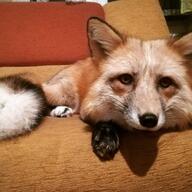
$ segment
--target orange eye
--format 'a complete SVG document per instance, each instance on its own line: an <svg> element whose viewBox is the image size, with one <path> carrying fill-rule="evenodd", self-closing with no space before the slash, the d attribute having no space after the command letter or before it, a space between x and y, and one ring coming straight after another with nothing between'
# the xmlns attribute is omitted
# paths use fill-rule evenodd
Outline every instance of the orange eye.
<svg viewBox="0 0 192 192"><path fill-rule="evenodd" d="M123 74L119 76L118 79L122 84L128 85L132 84L134 80L132 76L129 74Z"/></svg>
<svg viewBox="0 0 192 192"><path fill-rule="evenodd" d="M170 78L168 77L164 77L159 80L159 85L161 88L165 88L164 89L169 87L170 86L174 85L174 81Z"/></svg>

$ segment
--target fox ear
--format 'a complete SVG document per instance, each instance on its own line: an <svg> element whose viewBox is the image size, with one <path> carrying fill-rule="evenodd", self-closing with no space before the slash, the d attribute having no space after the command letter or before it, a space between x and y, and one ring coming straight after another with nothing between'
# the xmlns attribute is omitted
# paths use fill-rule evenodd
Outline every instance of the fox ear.
<svg viewBox="0 0 192 192"><path fill-rule="evenodd" d="M123 39L119 32L118 32L108 24L105 22L99 19L100 18L92 17L94 18L90 18L88 22L88 32L89 44L91 51L92 57L98 59L99 59L103 58L107 56L116 48L121 44L123 43Z"/></svg>
<svg viewBox="0 0 192 192"><path fill-rule="evenodd" d="M173 46L181 53L185 56L191 56L192 54L192 33L190 33L182 37L178 40L173 43Z"/></svg>

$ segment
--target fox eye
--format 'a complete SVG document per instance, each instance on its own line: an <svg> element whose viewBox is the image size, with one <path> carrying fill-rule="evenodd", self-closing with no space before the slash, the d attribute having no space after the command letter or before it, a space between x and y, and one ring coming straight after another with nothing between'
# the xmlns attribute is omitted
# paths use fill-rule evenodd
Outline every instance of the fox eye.
<svg viewBox="0 0 192 192"><path fill-rule="evenodd" d="M166 88L167 88L172 85L174 85L174 81L170 78L168 77L164 77L159 80L159 85L160 87L165 89Z"/></svg>
<svg viewBox="0 0 192 192"><path fill-rule="evenodd" d="M122 84L129 85L133 82L133 77L129 74L123 74L119 76L118 79Z"/></svg>

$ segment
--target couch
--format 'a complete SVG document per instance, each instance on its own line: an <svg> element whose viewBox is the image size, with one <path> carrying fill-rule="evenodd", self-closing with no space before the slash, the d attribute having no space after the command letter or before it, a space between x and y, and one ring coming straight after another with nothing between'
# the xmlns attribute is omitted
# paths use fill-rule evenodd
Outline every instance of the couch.
<svg viewBox="0 0 192 192"><path fill-rule="evenodd" d="M192 191L192 131L188 130L181 132L167 132L145 133L138 132L132 133L120 130L120 149L112 161L102 161L92 152L91 141L91 131L90 127L82 122L77 115L66 119L56 118L47 116L41 124L31 133L10 140L0 141L0 191L5 192L30 192L35 191L40 192L95 191L99 191L158 192L188 192ZM0 76L16 73L30 72L34 75L38 82L42 82L48 79L55 73L62 69L64 65L72 63L76 60L89 56L89 52L85 35L85 23L81 22L77 22L82 31L80 36L72 39L73 43L65 46L71 50L70 46L80 45L72 48L72 52L68 53L62 44L69 39L70 32L64 39L58 31L49 33L49 19L45 19L47 26L45 30L47 33L41 32L46 36L45 40L40 39L34 43L29 36L36 38L36 25L31 25L30 23L40 21L33 18L43 16L52 19L63 29L59 15L63 12L59 9L64 5L61 2L56 4L35 4L35 6L40 7L42 15L38 13L28 10L25 18L31 17L29 23L24 20L25 26L31 26L30 33L24 33L21 25L18 29L19 31L15 32L15 28L10 27L21 18L19 13L21 4L17 4L11 5L11 12L9 6L0 4L0 27L5 26L1 28L0 39L0 62ZM169 36L168 29L159 4L158 0L120 0L106 4L103 8L97 5L90 4L89 6L97 6L88 15L84 15L86 9L81 12L77 16L76 8L70 8L73 13L70 22L64 24L65 26L72 25L75 31L74 19L76 22L82 16L86 18L91 14L101 17L105 17L106 20L120 31L146 40L148 39L165 38ZM47 39L52 41L51 46ZM53 38L57 39L56 44ZM41 46L43 41L45 46ZM42 23L37 24L41 27ZM35 44L30 46L28 43ZM55 46L58 42L59 47ZM9 46L6 44L9 40ZM26 41L22 42L25 37ZM10 20L6 20L8 16ZM77 6L84 6L80 4ZM23 10L26 11L24 6Z"/></svg>

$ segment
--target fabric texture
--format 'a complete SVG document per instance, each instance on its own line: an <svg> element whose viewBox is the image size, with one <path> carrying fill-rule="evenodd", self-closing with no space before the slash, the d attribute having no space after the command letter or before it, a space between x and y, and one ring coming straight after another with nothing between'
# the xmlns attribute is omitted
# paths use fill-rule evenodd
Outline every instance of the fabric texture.
<svg viewBox="0 0 192 192"><path fill-rule="evenodd" d="M96 16L104 19L104 13L103 9L99 4L93 3L84 3L68 4L56 2L48 3L1 3L0 6L0 44L1 48L0 55L0 66L6 65L7 66L38 65L61 64L71 63L89 56L89 50L87 40L86 27L88 19L93 16Z"/></svg>
<svg viewBox="0 0 192 192"><path fill-rule="evenodd" d="M152 134L132 133L122 132L121 137L120 150L112 161L103 162L98 159L92 151L91 146L91 130L76 117L65 119L56 119L47 117L40 127L28 135L14 139L10 141L4 141L0 143L0 151L1 155L0 162L0 187L1 191L12 192L48 192L89 191L99 191L140 192L170 192L174 191L179 192L191 192L192 180L192 165L191 160L192 156L191 141L192 131L178 133L160 134Z"/></svg>
<svg viewBox="0 0 192 192"><path fill-rule="evenodd" d="M122 32L131 36L140 38L145 40L152 39L160 38L164 38L168 37L169 30L166 24L165 19L158 0L145 0L141 2L140 0L133 0L135 1L127 0L121 0L119 1L115 1L105 5L105 9L106 19L108 22L113 24L113 26Z"/></svg>
<svg viewBox="0 0 192 192"><path fill-rule="evenodd" d="M42 124L30 134L10 140L0 142L0 191L7 192L49 192L87 191L124 192L174 192L191 192L192 186L192 154L191 145L192 131L161 133L141 133L143 132L131 133L122 130L120 137L120 150L116 155L114 159L110 161L100 161L92 151L91 144L91 128L79 120L78 116L65 119L46 117ZM144 38L160 38L168 36L168 31L157 0L135 0L135 5L133 8L133 1L125 1L121 0L104 6L106 15L111 25L118 26L119 31L127 29L129 33L133 32ZM47 79L56 72L62 69L63 65L52 65L48 66L16 67L0 67L0 76L14 73L27 72L31 72L41 82ZM135 15L134 23L129 20L130 15ZM143 10L142 18L137 16L139 10ZM147 27L144 18L148 21L149 27ZM122 10L125 10L122 16ZM150 5L150 12L144 10L149 10ZM147 18L150 17L151 21Z"/></svg>

